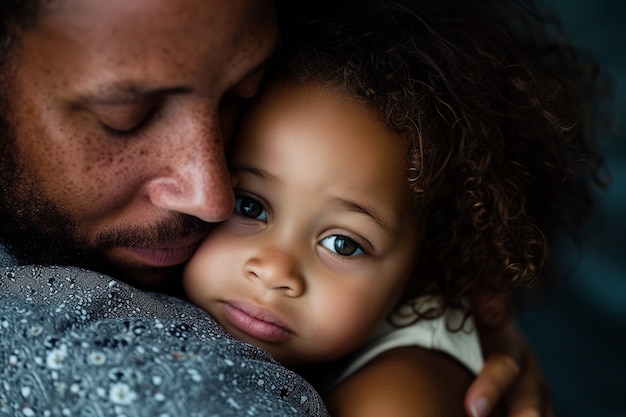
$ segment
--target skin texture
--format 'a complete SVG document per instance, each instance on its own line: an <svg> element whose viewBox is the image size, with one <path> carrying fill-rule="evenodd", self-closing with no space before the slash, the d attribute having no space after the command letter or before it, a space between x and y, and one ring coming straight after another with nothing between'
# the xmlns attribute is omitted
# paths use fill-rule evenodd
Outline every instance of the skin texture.
<svg viewBox="0 0 626 417"><path fill-rule="evenodd" d="M154 286L189 258L208 230L207 222L223 221L233 211L232 181L227 169L224 153L239 107L239 100L255 95L267 64L276 47L277 33L274 10L270 1L180 1L152 0L92 2L69 1L54 3L35 26L24 34L10 85L11 113L9 117L17 151L18 178L12 183L20 224L51 241L71 241L92 263L137 285ZM42 222L39 212L43 206L55 214ZM82 265L85 259L69 259Z"/></svg>
<svg viewBox="0 0 626 417"><path fill-rule="evenodd" d="M328 361L344 356L360 346L396 305L409 280L419 246L418 211L413 205L404 167L405 146L398 136L379 122L373 110L347 96L321 85L271 85L244 119L231 160L237 181L235 214L212 232L189 263L184 275L184 286L189 299L207 311L230 332L240 339L263 347L284 364L289 366Z"/></svg>

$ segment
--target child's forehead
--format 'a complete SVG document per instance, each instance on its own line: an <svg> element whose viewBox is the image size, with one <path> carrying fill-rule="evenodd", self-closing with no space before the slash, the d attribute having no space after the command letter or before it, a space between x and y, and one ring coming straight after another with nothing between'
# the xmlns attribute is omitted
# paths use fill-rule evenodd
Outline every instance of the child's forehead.
<svg viewBox="0 0 626 417"><path fill-rule="evenodd" d="M279 147L291 157L301 157L305 149L310 150L305 156L309 158L332 159L345 156L344 163L360 164L375 166L372 159L382 160L386 159L389 166L406 166L406 149L403 138L386 126L372 106L337 88L320 82L295 83L294 82L271 84L243 119L241 128L235 140L235 154L241 154L237 150L245 150L249 147L256 150L253 154L261 154L273 144Z"/></svg>
<svg viewBox="0 0 626 417"><path fill-rule="evenodd" d="M303 190L316 190L320 193L333 189L338 193L357 193L377 199L386 200L388 205L404 205L410 196L406 171L406 147L403 140L383 123L372 108L350 96L322 84L282 84L270 87L246 117L236 138L231 163L236 167L246 166L264 170L266 178L273 178L283 182L298 183Z"/></svg>

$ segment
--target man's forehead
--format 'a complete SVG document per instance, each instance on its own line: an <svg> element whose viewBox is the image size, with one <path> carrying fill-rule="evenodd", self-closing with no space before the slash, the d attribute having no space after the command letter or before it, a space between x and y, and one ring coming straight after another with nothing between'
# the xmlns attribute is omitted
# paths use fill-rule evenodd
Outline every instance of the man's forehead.
<svg viewBox="0 0 626 417"><path fill-rule="evenodd" d="M155 85L171 78L174 86L187 76L226 77L231 80L208 80L208 82L231 82L244 77L266 63L275 51L278 37L275 12L269 1L229 1L227 5L220 1L203 1L181 0L174 2L162 0L123 2L119 0L96 2L81 0L64 0L61 6L42 17L41 24L25 35L35 40L26 46L39 56L40 65L47 65L53 75L60 69L68 73L82 73L89 82L100 78L109 82L124 82L131 86L136 80L146 80L148 88L159 88L159 85L150 86L150 78L158 76ZM79 85L86 80L77 75L71 82ZM133 3L132 8L125 3Z"/></svg>
<svg viewBox="0 0 626 417"><path fill-rule="evenodd" d="M97 50L104 48L132 49L141 46L152 40L159 44L163 53L174 55L177 51L176 45L201 43L212 44L213 48L227 47L253 39L257 41L272 35L276 22L275 12L271 1L258 0L253 2L241 0L232 0L227 2L215 0L131 0L108 0L104 2L96 2L88 0L57 0L41 14L39 24L32 27L33 30L44 30L52 34L62 33L66 37L77 38Z"/></svg>

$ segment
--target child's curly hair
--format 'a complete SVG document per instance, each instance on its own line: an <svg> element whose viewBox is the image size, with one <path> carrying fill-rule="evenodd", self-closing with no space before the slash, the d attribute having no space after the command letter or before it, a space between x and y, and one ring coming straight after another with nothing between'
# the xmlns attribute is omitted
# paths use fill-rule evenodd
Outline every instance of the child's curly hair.
<svg viewBox="0 0 626 417"><path fill-rule="evenodd" d="M494 271L502 275L508 287L535 283L546 261L557 230L577 231L590 207L590 180L598 180L597 171L602 159L590 147L594 129L593 101L597 88L595 67L582 65L575 49L554 38L553 24L530 6L504 0L394 0L335 0L327 4L318 0L308 9L303 1L296 2L300 17L283 4L285 53L277 76L300 82L316 81L330 84L375 107L386 123L408 143L407 170L410 187L419 206L425 208L424 241L407 299L424 294L441 294L444 306L461 306L461 298Z"/></svg>

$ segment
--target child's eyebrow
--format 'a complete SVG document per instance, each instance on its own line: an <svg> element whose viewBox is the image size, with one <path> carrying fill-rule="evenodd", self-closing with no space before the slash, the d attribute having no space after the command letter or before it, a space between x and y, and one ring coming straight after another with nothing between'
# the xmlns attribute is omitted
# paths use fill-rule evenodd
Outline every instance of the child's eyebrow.
<svg viewBox="0 0 626 417"><path fill-rule="evenodd" d="M252 164L246 163L239 164L233 164L230 169L235 173L243 172L247 172L253 175L261 178L265 180L275 182L280 182L279 178L272 174L266 170L258 167Z"/></svg>
<svg viewBox="0 0 626 417"><path fill-rule="evenodd" d="M377 213L373 209L368 209L357 203L353 201L341 197L337 197L333 199L340 204L348 209L356 212L361 213L373 219L376 224L378 224L385 233L391 236L393 236L397 231L396 227L392 227L397 223L390 219L387 219Z"/></svg>
<svg viewBox="0 0 626 417"><path fill-rule="evenodd" d="M333 197L328 203L335 202L351 211L363 214L369 217L388 235L393 236L397 233L397 221L389 216L382 216L374 210L366 207L363 205L349 199L341 197ZM240 163L231 165L231 170L236 173L243 172L247 172L264 180L274 182L280 182L280 179L266 170L249 163Z"/></svg>

